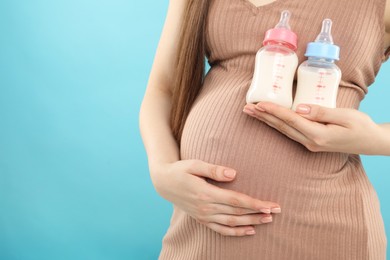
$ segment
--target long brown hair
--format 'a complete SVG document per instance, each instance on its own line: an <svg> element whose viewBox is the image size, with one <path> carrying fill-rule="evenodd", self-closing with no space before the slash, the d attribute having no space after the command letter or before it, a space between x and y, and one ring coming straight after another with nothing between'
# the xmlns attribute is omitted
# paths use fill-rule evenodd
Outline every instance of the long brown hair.
<svg viewBox="0 0 390 260"><path fill-rule="evenodd" d="M211 0L187 0L188 3L184 12L183 21L180 34L180 39L178 45L178 53L175 65L175 71L173 79L173 86L172 107L170 121L170 125L174 136L179 146L185 121L194 102L202 86L205 74L205 41L206 21L208 10Z"/></svg>

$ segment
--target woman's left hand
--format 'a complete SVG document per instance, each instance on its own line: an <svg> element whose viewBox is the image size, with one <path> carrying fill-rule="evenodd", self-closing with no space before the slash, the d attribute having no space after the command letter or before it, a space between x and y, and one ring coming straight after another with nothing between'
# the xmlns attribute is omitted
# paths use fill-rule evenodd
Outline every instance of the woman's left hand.
<svg viewBox="0 0 390 260"><path fill-rule="evenodd" d="M316 152L324 151L331 152L341 152L357 154L380 154L383 144L383 136L385 134L382 128L377 124L367 115L355 109L343 108L328 108L316 105L299 105L295 111L286 108L270 102L260 102L256 104L246 104L243 111L247 114L263 122L303 145L311 151Z"/></svg>

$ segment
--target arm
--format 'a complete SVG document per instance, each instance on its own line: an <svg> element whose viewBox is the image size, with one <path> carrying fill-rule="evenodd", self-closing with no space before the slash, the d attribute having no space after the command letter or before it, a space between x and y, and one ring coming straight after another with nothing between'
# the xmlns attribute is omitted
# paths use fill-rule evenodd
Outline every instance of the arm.
<svg viewBox="0 0 390 260"><path fill-rule="evenodd" d="M390 123L382 123L384 124L379 124L379 127L382 129L383 133L382 135L384 138L383 144L384 148L384 153L382 154L389 155L390 157Z"/></svg>
<svg viewBox="0 0 390 260"><path fill-rule="evenodd" d="M207 182L204 178L209 178L219 181L233 181L236 173L233 169L217 165L213 165L199 160L180 160L179 149L170 128L169 121L172 104L172 92L171 88L181 23L186 1L180 0L171 0L169 6L166 19L151 71L147 87L139 114L139 125L141 134L147 154L151 179L156 190L160 195L183 210L196 220L221 234L235 236L254 235L253 225L265 223L272 213L279 213L280 206L275 203L259 200L234 191L221 189Z"/></svg>
<svg viewBox="0 0 390 260"><path fill-rule="evenodd" d="M140 130L144 144L148 157L148 162L151 169L156 165L160 163L165 163L174 162L179 160L179 151L169 126L169 118L171 107L171 79L175 61L175 51L178 47L178 43L180 26L180 21L183 14L186 1L171 1L164 26L151 70L145 94L140 109L139 120Z"/></svg>
<svg viewBox="0 0 390 260"><path fill-rule="evenodd" d="M316 152L324 151L329 152L341 152L357 154L378 155L390 155L390 124L383 124L379 125L372 121L369 116L357 110L345 108L328 108L315 105L299 105L296 112L269 102L261 102L255 105L253 104L247 104L244 108L244 112L264 122L273 127L292 139L302 144L311 151Z"/></svg>

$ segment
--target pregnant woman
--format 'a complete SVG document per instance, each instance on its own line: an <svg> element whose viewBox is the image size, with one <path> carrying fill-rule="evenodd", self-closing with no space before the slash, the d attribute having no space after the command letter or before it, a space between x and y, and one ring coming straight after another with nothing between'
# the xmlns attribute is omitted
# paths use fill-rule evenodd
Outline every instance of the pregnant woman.
<svg viewBox="0 0 390 260"><path fill-rule="evenodd" d="M385 260L387 241L377 195L363 168L359 154L390 155L390 124L376 124L366 115L357 110L382 64L390 54L390 38L386 31L390 31L390 1L386 6L386 0L327 0L323 1L291 0L171 0L140 112L140 129L147 153L151 179L158 193L175 205L169 228L163 239L159 260L215 259L226 260L256 259L273 260ZM275 27L283 10L291 11L290 25L299 37L297 55L301 64L305 59L304 54L307 43L315 40L324 18L333 20L333 39L341 48L339 67L343 71L335 109L303 104L295 112L271 103L246 104L245 97L253 75L256 53L261 46L266 30ZM210 64L210 70L204 75L205 56Z"/></svg>

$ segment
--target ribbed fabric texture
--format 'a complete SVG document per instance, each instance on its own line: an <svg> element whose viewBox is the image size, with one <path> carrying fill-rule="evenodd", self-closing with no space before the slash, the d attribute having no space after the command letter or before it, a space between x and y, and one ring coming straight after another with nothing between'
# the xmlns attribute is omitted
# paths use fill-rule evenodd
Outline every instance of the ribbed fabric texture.
<svg viewBox="0 0 390 260"><path fill-rule="evenodd" d="M273 215L273 222L256 226L255 236L235 237L223 236L199 223L175 206L169 228L163 239L160 260L186 260L190 259L233 260L250 259L280 260L385 260L387 243L378 197L363 168L359 156L342 153L314 153L270 127L242 112L245 102L245 96L252 79L256 52L260 48L266 30L275 26L279 19L281 11L286 9L293 13L290 22L291 27L298 35L298 50L299 64L305 60L304 53L308 42L313 41L319 32L323 18L331 18L333 22L333 39L341 49L339 65L343 74L337 101L338 107L357 108L376 76L382 63L388 57L383 48L384 25L383 16L385 0L329 0L325 1L311 0L280 0L258 8L247 0L213 0L210 7L206 34L208 51L211 68L206 77L203 87L192 108L185 124L181 146L181 159L199 159L207 162L231 167L237 170L237 178L231 183L209 182L219 187L238 191L260 199L280 203L283 213Z"/></svg>

